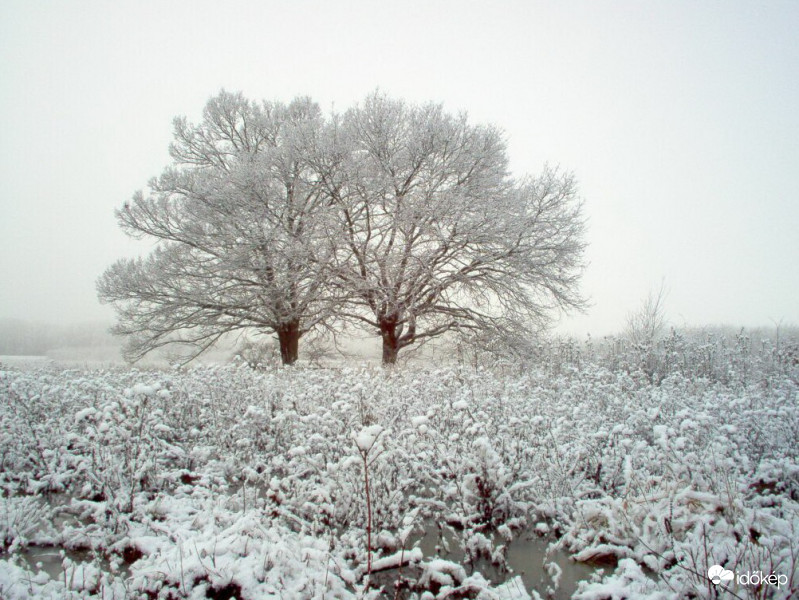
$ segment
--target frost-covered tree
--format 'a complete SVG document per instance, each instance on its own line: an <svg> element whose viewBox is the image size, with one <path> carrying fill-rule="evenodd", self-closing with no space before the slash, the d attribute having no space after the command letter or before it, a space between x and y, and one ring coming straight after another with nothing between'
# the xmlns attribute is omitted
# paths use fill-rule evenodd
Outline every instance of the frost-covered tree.
<svg viewBox="0 0 799 600"><path fill-rule="evenodd" d="M315 160L324 189L337 209L339 239L332 248L334 280L346 302L342 316L378 331L382 338L384 364L395 363L399 350L449 332L495 334L506 339L529 336L549 319L550 309L578 307L583 303L576 288L581 271L583 220L573 177L548 168L542 175L518 180L509 177L505 140L494 127L470 125L465 115L453 116L434 104L413 106L377 93L329 124L327 144Z"/></svg>
<svg viewBox="0 0 799 600"><path fill-rule="evenodd" d="M129 335L128 354L133 359L175 340L195 346L198 354L227 332L248 328L277 334L284 363L296 361L300 336L319 326L344 319L378 330L383 340L383 363L394 363L400 350L450 332L504 340L516 346L548 321L552 309L578 307L583 303L576 289L581 270L583 223L573 177L548 168L541 176L513 179L508 172L505 140L495 128L470 124L465 115L451 116L438 105L414 106L376 94L343 115L326 120L311 100L257 104L225 92L208 102L200 125L177 119L171 153L175 163L150 183L149 195L139 193L117 213L122 227L131 236L158 240L155 250L144 259L117 261L98 281L99 298L114 305L120 317L115 332Z"/></svg>
<svg viewBox="0 0 799 600"><path fill-rule="evenodd" d="M308 99L299 98L290 103L254 103L237 94L222 92L207 103L201 123L195 125L180 117L174 121L174 141L169 149L174 163L149 184L149 194L138 193L116 213L121 226L128 235L157 241L155 249L146 258L118 260L97 281L100 299L113 304L119 317L114 332L128 336L127 356L134 359L164 345L176 341L193 346L195 357L226 333L249 328L278 336L282 361L289 364L297 360L299 337L328 320L331 304L325 286L330 249L328 201L308 160L324 121L317 105Z"/></svg>
<svg viewBox="0 0 799 600"><path fill-rule="evenodd" d="M666 284L662 282L657 291L651 290L638 309L628 314L625 334L635 348L639 350L651 350L662 335L667 323L665 311L665 302L667 295Z"/></svg>

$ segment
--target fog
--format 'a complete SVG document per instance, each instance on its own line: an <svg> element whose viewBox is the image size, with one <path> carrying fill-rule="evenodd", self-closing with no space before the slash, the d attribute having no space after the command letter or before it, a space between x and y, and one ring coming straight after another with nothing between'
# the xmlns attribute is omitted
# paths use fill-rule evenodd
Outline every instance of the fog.
<svg viewBox="0 0 799 600"><path fill-rule="evenodd" d="M747 327L799 323L798 239L799 91L799 9L794 2L747 3L523 2L465 4L460 2L348 3L346 11L330 3L243 2L232 5L204 2L113 4L9 1L0 6L0 120L0 318L68 325L89 321L112 323L113 312L96 301L95 280L117 258L149 251L150 243L128 241L116 225L113 211L167 165L173 116L197 119L206 100L223 88L257 98L286 100L307 93L325 108L345 109L377 88L414 102L439 101L450 111L468 110L472 121L496 124L506 131L512 168L519 173L540 171L546 163L573 171L579 182L589 226L583 292L593 303L586 313L562 318L559 332L597 335L617 331L650 290L666 284L666 314L674 325L728 324Z"/></svg>

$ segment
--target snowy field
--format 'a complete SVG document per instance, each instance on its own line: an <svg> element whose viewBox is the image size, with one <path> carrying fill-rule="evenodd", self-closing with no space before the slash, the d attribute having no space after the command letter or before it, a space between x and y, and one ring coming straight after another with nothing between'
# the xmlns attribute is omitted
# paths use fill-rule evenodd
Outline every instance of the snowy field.
<svg viewBox="0 0 799 600"><path fill-rule="evenodd" d="M643 354L636 358L575 345L546 350L528 366L420 368L384 372L376 368L314 369L302 367L259 372L240 365L162 371L61 369L51 365L0 366L0 486L0 597L9 600L24 598L235 598L253 600L272 598L575 598L579 599L790 598L799 593L799 370L794 356L751 343L741 347L683 346L659 358ZM719 564L720 584L712 583L707 570Z"/></svg>

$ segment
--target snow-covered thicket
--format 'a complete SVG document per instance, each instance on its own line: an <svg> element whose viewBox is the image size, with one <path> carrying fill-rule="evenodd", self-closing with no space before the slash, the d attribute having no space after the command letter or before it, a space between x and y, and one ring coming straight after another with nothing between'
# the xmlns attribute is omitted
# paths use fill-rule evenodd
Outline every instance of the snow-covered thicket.
<svg viewBox="0 0 799 600"><path fill-rule="evenodd" d="M604 565L604 571L578 587L576 598L715 598L720 590L706 576L714 563L738 573L756 572L786 576L782 586L728 584L740 598L788 598L799 589L799 420L796 369L772 370L752 359L748 378L690 378L676 370L655 379L641 369L609 368L598 352L579 352L579 361L548 359L540 367L513 375L472 368L386 372L364 368L325 370L294 368L259 373L241 365L180 371L0 371L0 540L0 597L9 598L51 597L146 598L346 598L387 596L427 598L523 598L540 593L509 573L506 584L480 574L488 564L501 567L516 538L536 533L579 560ZM461 548L450 556L425 555L417 544L425 531L436 526ZM43 547L64 550L56 569L37 568L30 549ZM557 565L549 565L554 590L560 577Z"/></svg>

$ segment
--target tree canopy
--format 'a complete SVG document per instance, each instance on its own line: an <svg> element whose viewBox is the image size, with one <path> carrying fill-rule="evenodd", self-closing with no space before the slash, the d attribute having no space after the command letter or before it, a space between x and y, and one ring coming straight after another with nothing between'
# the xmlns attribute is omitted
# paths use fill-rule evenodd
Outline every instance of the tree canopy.
<svg viewBox="0 0 799 600"><path fill-rule="evenodd" d="M114 331L129 336L128 354L135 359L162 345L178 341L196 346L199 353L226 333L247 328L277 333L284 363L296 361L299 337L330 317L328 290L324 290L327 246L325 199L308 163L309 146L324 125L318 105L300 97L289 104L248 102L241 94L221 93L207 103L201 124L193 125L181 118L175 120L174 141L169 150L175 163L150 182L150 194L138 193L116 213L122 227L130 236L155 238L160 243L146 259L121 259L106 271L97 284L101 300L114 303L120 320Z"/></svg>
<svg viewBox="0 0 799 600"><path fill-rule="evenodd" d="M150 194L139 193L117 213L127 234L159 239L158 247L145 259L117 261L98 281L99 297L114 304L120 317L115 331L130 336L129 353L134 358L175 339L193 344L200 351L226 332L248 328L278 334L284 363L296 361L300 337L308 331L340 322L355 323L380 333L385 364L394 363L401 349L447 333L529 337L547 323L554 309L579 308L583 302L577 290L582 267L584 225L574 177L551 168L536 177L513 178L508 170L507 147L502 133L494 127L471 124L465 115L450 115L438 104L413 105L376 93L343 114L324 117L316 104L304 97L287 104L249 102L241 94L222 93L209 101L199 126L176 118L172 165L150 183Z"/></svg>
<svg viewBox="0 0 799 600"><path fill-rule="evenodd" d="M376 94L343 116L338 154L342 159L321 175L327 192L335 203L341 238L335 253L334 276L349 302L341 314L378 329L383 340L383 362L393 363L400 349L450 331L488 330L502 335L544 324L550 307L577 307L582 302L575 289L580 271L582 221L573 177L549 170L539 177L515 181L508 173L505 140L496 128L469 124L466 115L450 116L437 104L414 106Z"/></svg>

